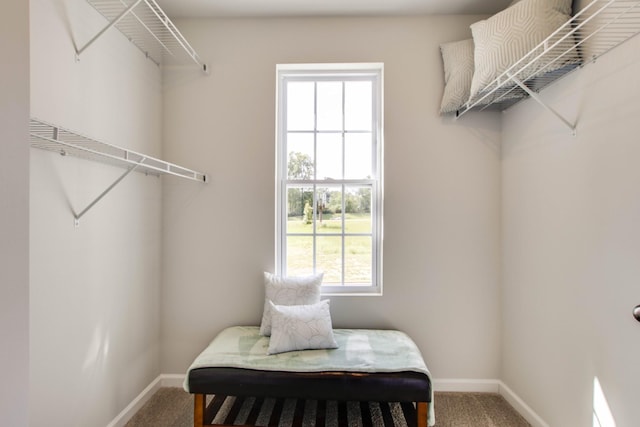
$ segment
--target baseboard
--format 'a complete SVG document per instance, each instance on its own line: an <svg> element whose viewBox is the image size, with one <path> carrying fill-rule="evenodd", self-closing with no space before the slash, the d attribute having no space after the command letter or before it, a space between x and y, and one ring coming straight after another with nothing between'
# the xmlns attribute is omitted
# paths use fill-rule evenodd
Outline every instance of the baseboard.
<svg viewBox="0 0 640 427"><path fill-rule="evenodd" d="M506 401L510 404L534 427L549 427L535 411L534 411L516 394L505 384L501 380L485 379L433 379L434 392L477 392L498 393L504 397ZM184 374L161 374L134 399L107 427L123 427L135 414L151 397L156 391L162 387L182 387L185 376Z"/></svg>
<svg viewBox="0 0 640 427"><path fill-rule="evenodd" d="M481 380L475 379L433 379L434 391L439 392L481 392L498 393L519 413L530 423L532 427L550 427L547 423L512 390L500 380L485 379Z"/></svg>
<svg viewBox="0 0 640 427"><path fill-rule="evenodd" d="M511 404L533 427L549 427L549 425L530 407L517 395L505 384L501 381L499 381L500 389L499 393L504 397L507 402Z"/></svg>
<svg viewBox="0 0 640 427"><path fill-rule="evenodd" d="M106 426L109 427L123 427L158 390L163 387L182 387L184 379L184 375L175 374L161 374L155 379L123 410Z"/></svg>
<svg viewBox="0 0 640 427"><path fill-rule="evenodd" d="M433 379L433 389L437 392L476 392L499 393L500 387L500 381L489 379Z"/></svg>
<svg viewBox="0 0 640 427"><path fill-rule="evenodd" d="M185 374L163 374L159 377L161 377L161 387L175 387L182 388L185 378Z"/></svg>

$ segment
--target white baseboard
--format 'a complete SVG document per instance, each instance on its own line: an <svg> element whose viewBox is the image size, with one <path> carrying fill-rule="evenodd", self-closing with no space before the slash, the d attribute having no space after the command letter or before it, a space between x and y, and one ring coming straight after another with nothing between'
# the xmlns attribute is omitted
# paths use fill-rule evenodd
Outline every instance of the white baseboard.
<svg viewBox="0 0 640 427"><path fill-rule="evenodd" d="M106 426L109 427L123 427L158 390L163 387L182 387L184 379L184 374L161 374L155 379L124 409Z"/></svg>
<svg viewBox="0 0 640 427"><path fill-rule="evenodd" d="M550 427L535 412L518 396L505 384L501 380L485 379L433 379L434 392L477 392L498 393L534 427ZM151 397L156 391L162 387L182 387L185 376L184 374L161 374L134 399L107 427L123 427L135 414Z"/></svg>
<svg viewBox="0 0 640 427"><path fill-rule="evenodd" d="M433 379L434 392L479 392L498 393L519 413L534 427L549 427L549 425L530 407L504 383L499 380L485 379L481 380L475 379Z"/></svg>
<svg viewBox="0 0 640 427"><path fill-rule="evenodd" d="M433 379L433 389L437 392L476 392L499 393L500 387L500 383L498 380L486 379Z"/></svg>
<svg viewBox="0 0 640 427"><path fill-rule="evenodd" d="M505 399L509 403L534 427L549 427L549 425L530 407L517 395L505 384L501 381L499 381L500 387L500 393Z"/></svg>
<svg viewBox="0 0 640 427"><path fill-rule="evenodd" d="M185 374L161 374L161 379L162 387L175 387L182 388L185 378Z"/></svg>
<svg viewBox="0 0 640 427"><path fill-rule="evenodd" d="M109 427L123 427L133 416L150 398L161 386L161 374L153 381L124 409L106 426Z"/></svg>

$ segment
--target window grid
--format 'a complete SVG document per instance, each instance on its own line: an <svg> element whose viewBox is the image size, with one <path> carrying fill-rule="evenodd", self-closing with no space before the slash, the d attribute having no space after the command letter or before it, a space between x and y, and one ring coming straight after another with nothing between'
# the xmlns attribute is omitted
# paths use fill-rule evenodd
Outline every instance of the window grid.
<svg viewBox="0 0 640 427"><path fill-rule="evenodd" d="M324 293L336 293L377 294L381 293L381 219L381 197L378 182L381 177L380 163L381 143L378 132L378 123L380 111L380 70L374 73L367 73L366 76L343 74L335 76L285 74L279 77L279 84L283 85L280 95L279 112L279 158L280 164L278 168L279 190L279 226L277 238L278 268L280 273L287 274L288 241L290 237L310 237L312 244L312 267L314 272L319 268L318 253L318 239L340 237L340 275L339 284L335 286L323 285ZM287 115L288 83L302 81L313 82L313 130L288 130ZM357 129L346 130L346 81L371 81L372 89L370 130ZM288 137L295 134L313 134L313 179L291 179L288 172ZM318 129L318 82L337 81L341 83L341 130ZM347 134L371 134L371 176L367 179L344 179L347 175ZM369 275L371 283L355 284L346 284L347 276L347 238L368 237L370 241L371 254ZM321 179L318 175L318 136L325 134L340 134L341 168L341 177L334 179ZM310 233L291 232L288 227L289 205L289 189L300 189L304 196L305 189L311 189L312 197L312 226ZM320 197L319 188L338 188L341 196L340 232L319 232L319 205ZM369 189L369 232L347 231L347 190Z"/></svg>

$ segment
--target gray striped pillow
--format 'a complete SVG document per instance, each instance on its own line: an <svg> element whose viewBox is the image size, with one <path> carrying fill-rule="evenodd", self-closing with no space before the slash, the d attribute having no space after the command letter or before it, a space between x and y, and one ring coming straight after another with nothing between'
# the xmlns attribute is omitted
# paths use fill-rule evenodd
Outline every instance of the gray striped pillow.
<svg viewBox="0 0 640 427"><path fill-rule="evenodd" d="M475 68L470 91L472 97L488 85L556 30L570 18L572 0L521 0L511 6L488 19L474 23L471 27L475 47L474 54L474 60ZM536 66L530 68L530 74L536 73Z"/></svg>
<svg viewBox="0 0 640 427"><path fill-rule="evenodd" d="M462 107L465 102L469 99L471 84L474 71L474 47L472 38L464 40L446 43L440 45L444 68L445 85L440 110L441 114L454 112Z"/></svg>

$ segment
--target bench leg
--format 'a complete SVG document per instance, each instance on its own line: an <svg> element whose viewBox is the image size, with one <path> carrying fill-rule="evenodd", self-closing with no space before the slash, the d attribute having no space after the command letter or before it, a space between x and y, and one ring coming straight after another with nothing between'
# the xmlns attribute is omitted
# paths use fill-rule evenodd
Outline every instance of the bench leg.
<svg viewBox="0 0 640 427"><path fill-rule="evenodd" d="M202 394L194 394L194 427L205 427L204 421L206 402L206 395Z"/></svg>
<svg viewBox="0 0 640 427"><path fill-rule="evenodd" d="M427 427L428 423L428 406L427 402L417 402L416 405L417 427Z"/></svg>

